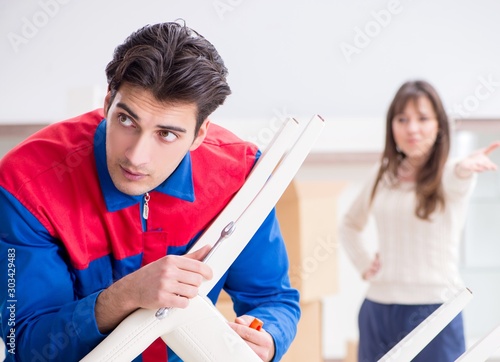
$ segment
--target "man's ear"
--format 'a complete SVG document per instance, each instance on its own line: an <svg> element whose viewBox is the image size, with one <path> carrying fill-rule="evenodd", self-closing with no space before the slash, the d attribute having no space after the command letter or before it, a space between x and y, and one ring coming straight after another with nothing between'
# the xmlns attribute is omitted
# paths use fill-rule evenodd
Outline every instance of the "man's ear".
<svg viewBox="0 0 500 362"><path fill-rule="evenodd" d="M205 119L200 128L189 150L192 151L199 147L204 140L207 134L209 125L210 125L210 121L207 117L207 119Z"/></svg>
<svg viewBox="0 0 500 362"><path fill-rule="evenodd" d="M110 106L111 98L111 92L108 86L108 91L104 99L104 107L103 111L104 113L104 117L107 118L107 114Z"/></svg>

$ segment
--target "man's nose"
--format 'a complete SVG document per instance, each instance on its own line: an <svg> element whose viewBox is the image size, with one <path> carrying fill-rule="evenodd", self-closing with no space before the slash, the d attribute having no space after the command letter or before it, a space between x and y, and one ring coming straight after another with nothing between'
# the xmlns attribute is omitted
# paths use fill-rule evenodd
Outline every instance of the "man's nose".
<svg viewBox="0 0 500 362"><path fill-rule="evenodd" d="M141 135L141 136L137 138L136 142L130 146L127 150L125 155L132 165L137 166L149 163L151 158L151 140L146 137L145 135Z"/></svg>

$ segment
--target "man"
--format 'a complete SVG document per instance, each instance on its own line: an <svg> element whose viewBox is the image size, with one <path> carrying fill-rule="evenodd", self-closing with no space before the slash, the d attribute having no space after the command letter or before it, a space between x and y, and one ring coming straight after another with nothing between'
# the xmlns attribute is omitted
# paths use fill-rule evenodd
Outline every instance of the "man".
<svg viewBox="0 0 500 362"><path fill-rule="evenodd" d="M184 255L243 184L259 155L256 147L239 139L228 131L209 122L208 117L231 93L226 81L227 71L215 48L199 34L179 23L166 23L143 27L117 48L106 70L109 85L104 108L49 126L26 140L4 157L0 163L0 235L2 338L7 344L7 361L78 361L104 339L121 321L138 308L186 307L203 280L211 278L211 269L200 261L208 252L208 246L190 254ZM231 295L239 318L230 325L264 361L280 360L294 338L299 317L298 292L290 287L286 251L273 210L209 297L215 302L222 287ZM137 360L149 361L179 360L160 340L156 340ZM265 322L261 332L248 327L254 316Z"/></svg>

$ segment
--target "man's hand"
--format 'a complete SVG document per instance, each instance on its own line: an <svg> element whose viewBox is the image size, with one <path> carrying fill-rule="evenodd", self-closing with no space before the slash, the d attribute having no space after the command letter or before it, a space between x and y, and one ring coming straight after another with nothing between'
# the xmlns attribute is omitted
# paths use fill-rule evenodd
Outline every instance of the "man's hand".
<svg viewBox="0 0 500 362"><path fill-rule="evenodd" d="M241 337L262 360L266 362L271 361L275 353L274 342L272 337L269 333L265 331L265 326L259 330L248 327L255 318L247 315L243 315L235 319L235 322L229 322L229 324L234 331Z"/></svg>
<svg viewBox="0 0 500 362"><path fill-rule="evenodd" d="M212 279L212 269L200 261L209 253L211 247L207 245L199 250L184 256L168 255L143 267L119 280L101 293L96 301L95 313L98 326L101 333L106 333L112 330L126 317L138 308L155 309L166 307L184 308L188 306L189 300L197 295L199 287L204 279Z"/></svg>

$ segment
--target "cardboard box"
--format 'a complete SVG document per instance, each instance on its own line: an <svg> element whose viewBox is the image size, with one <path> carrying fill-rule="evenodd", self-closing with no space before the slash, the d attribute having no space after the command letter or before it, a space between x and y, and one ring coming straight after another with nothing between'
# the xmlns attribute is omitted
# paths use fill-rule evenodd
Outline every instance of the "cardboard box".
<svg viewBox="0 0 500 362"><path fill-rule="evenodd" d="M322 301L317 301L309 303L302 303L301 306L302 315L298 325L297 335L289 349L282 359L281 362L301 362L305 361L310 362L323 362L322 349Z"/></svg>
<svg viewBox="0 0 500 362"><path fill-rule="evenodd" d="M337 199L345 183L322 181L303 181L293 180L286 190L276 206L277 214L284 239L286 244L290 262L290 277L292 285L301 292L301 302L305 303L320 300L325 296L336 293L338 286L337 258L339 245L337 238Z"/></svg>
<svg viewBox="0 0 500 362"><path fill-rule="evenodd" d="M226 319L227 320L233 322L236 317L236 315L233 309L233 303L230 297L226 292L222 291L217 301L216 306L216 307Z"/></svg>
<svg viewBox="0 0 500 362"><path fill-rule="evenodd" d="M221 301L231 301L231 297L223 290L222 289L217 300L217 304L218 303Z"/></svg>
<svg viewBox="0 0 500 362"><path fill-rule="evenodd" d="M344 362L358 362L358 341L350 340L348 340L346 344L346 356L344 360Z"/></svg>

